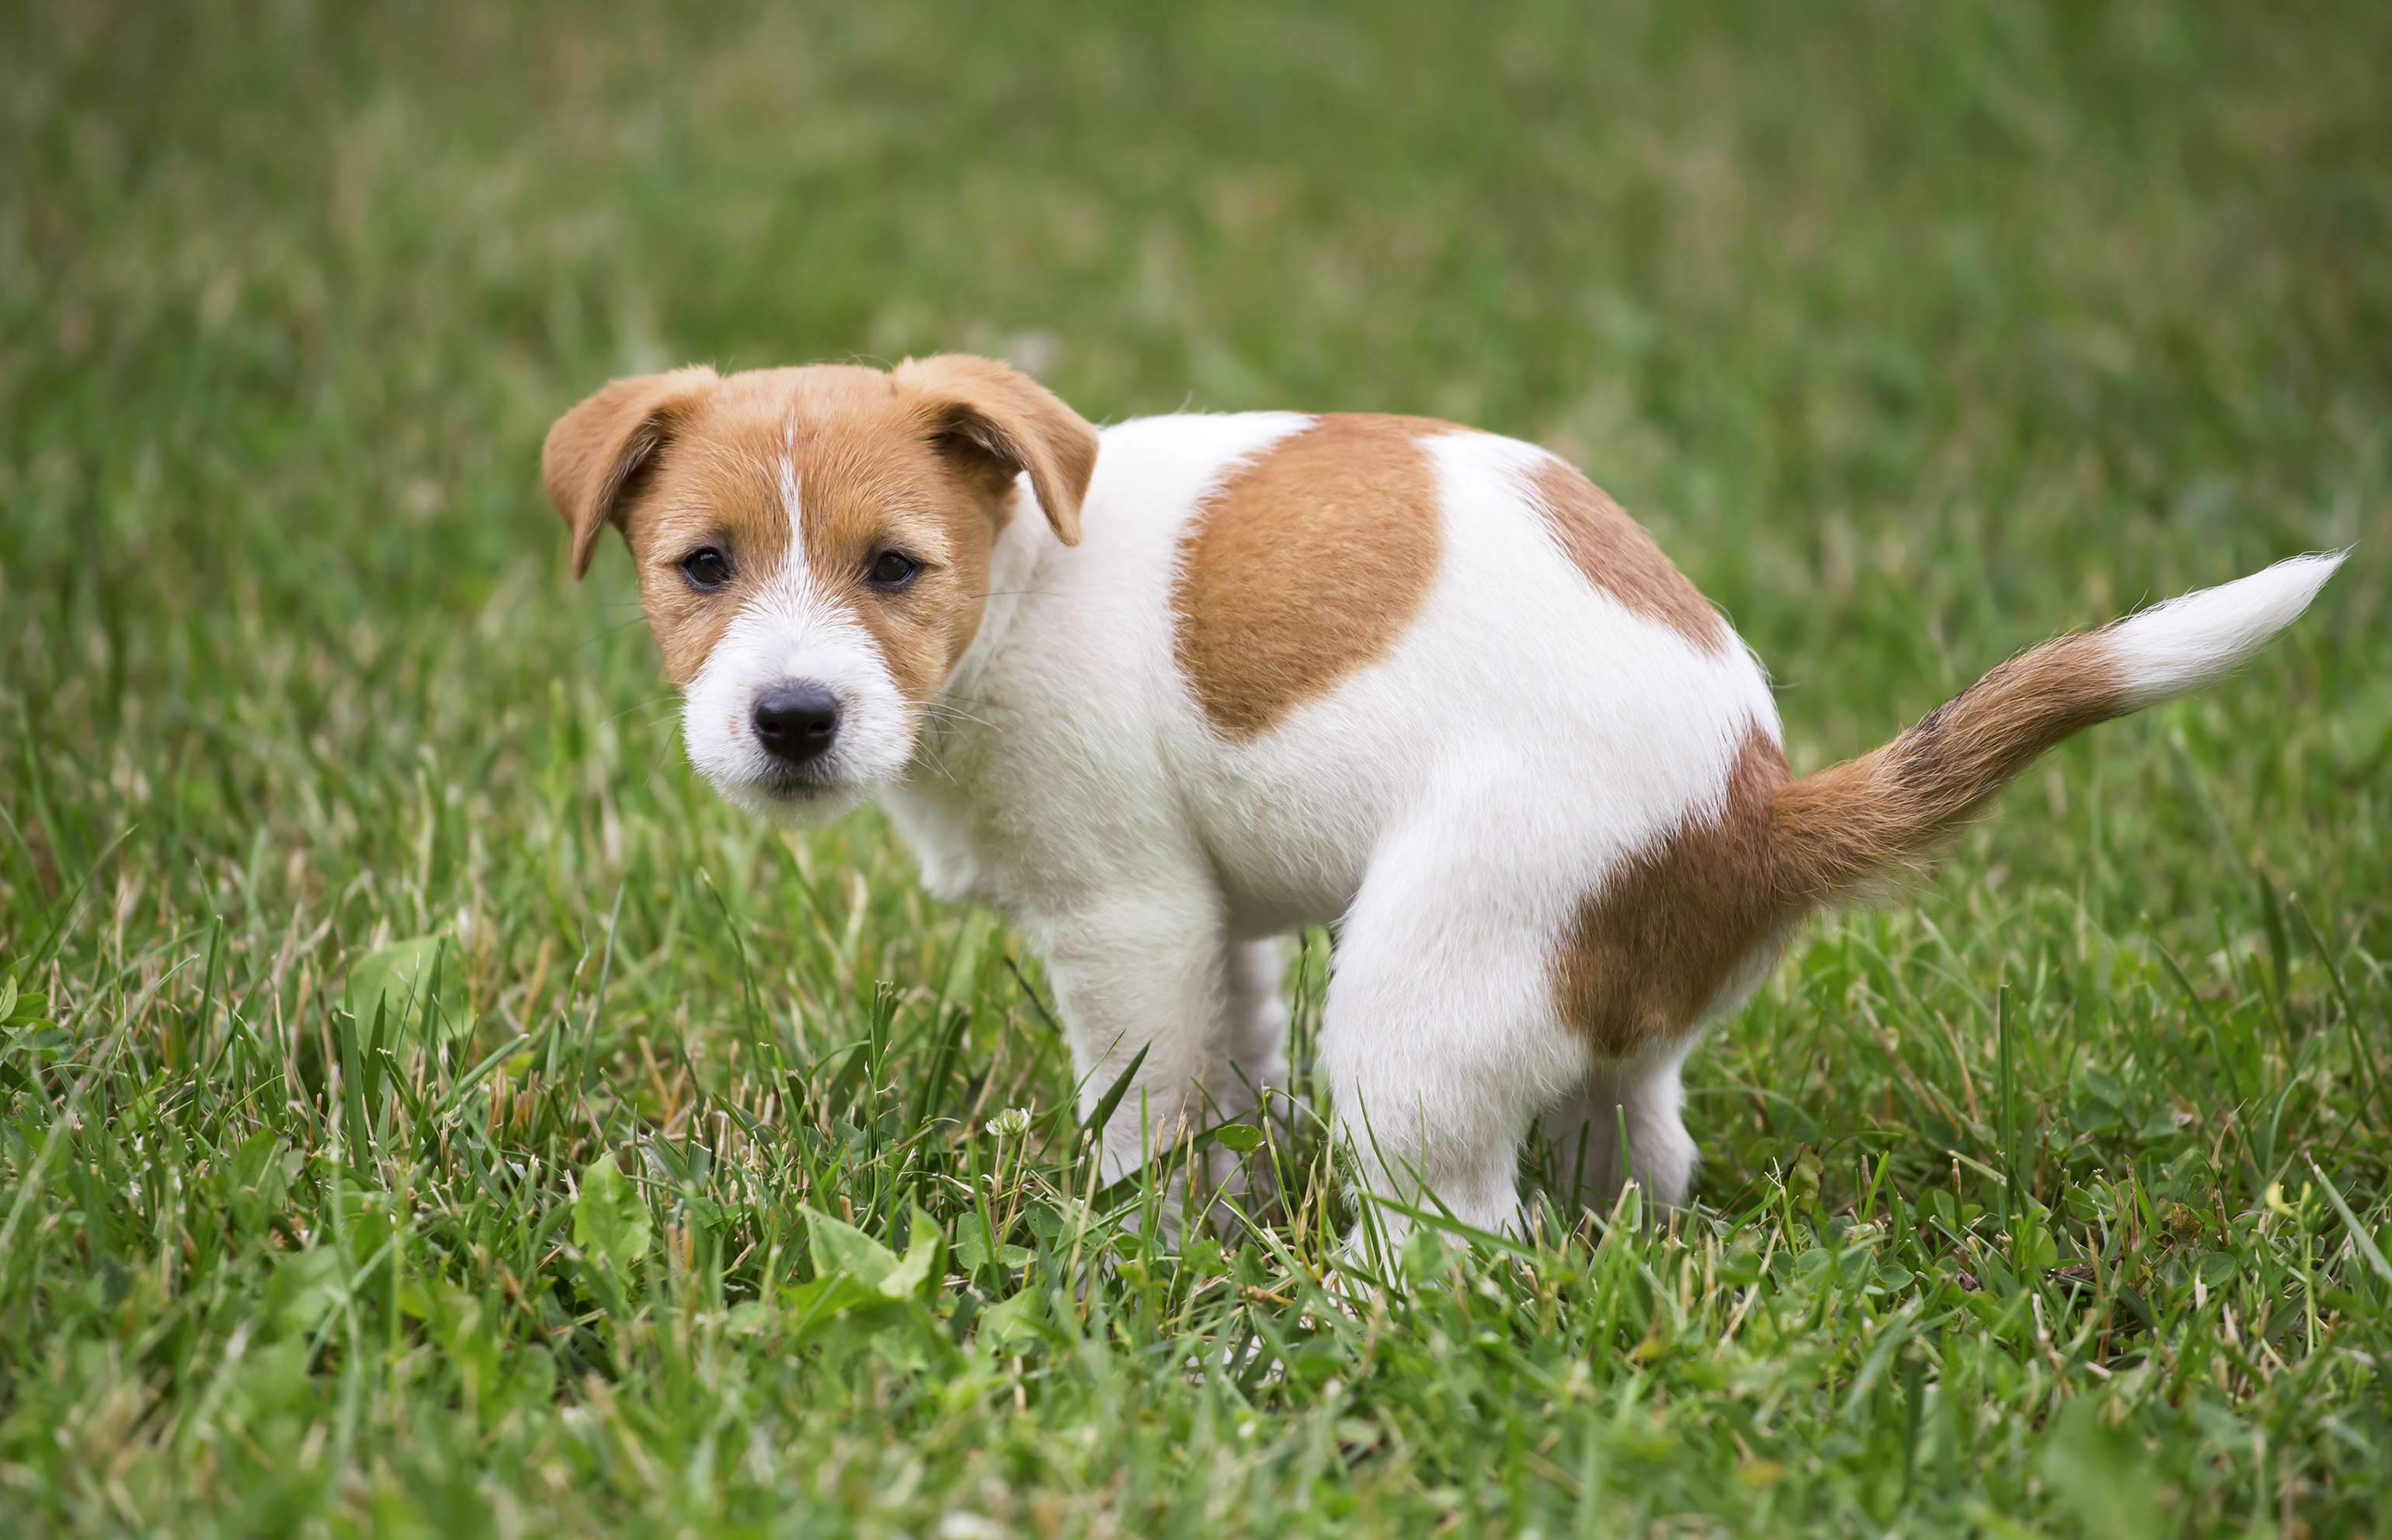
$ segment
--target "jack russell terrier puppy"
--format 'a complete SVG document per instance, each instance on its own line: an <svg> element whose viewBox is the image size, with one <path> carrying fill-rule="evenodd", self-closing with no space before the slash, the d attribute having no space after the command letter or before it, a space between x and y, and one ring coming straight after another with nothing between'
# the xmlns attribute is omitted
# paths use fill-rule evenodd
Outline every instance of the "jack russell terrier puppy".
<svg viewBox="0 0 2392 1540"><path fill-rule="evenodd" d="M2189 692L2237 666L2302 612L2342 557L2309 555L2018 654L1872 754L1795 780L1766 676L1747 647L1639 525L1574 468L1536 446L1417 417L1280 412L1151 417L1098 431L1028 377L984 358L946 355L881 369L826 365L719 375L703 366L612 382L555 422L542 465L581 575L607 524L624 532L696 765L729 801L770 819L820 821L877 794L919 855L932 892L997 908L1042 949L1088 1103L1146 1055L1102 1141L1109 1181L1195 1126L1249 1114L1287 1075L1279 937L1313 923L1337 931L1321 1042L1339 1130L1368 1189L1498 1231L1521 1225L1514 1171L1533 1120L1580 1147L1581 1200L1606 1205L1631 1176L1665 1205L1684 1199L1697 1154L1681 1121L1680 1066L1706 1029L1748 1001L1804 915L1923 857L2043 752L2085 727Z"/></svg>

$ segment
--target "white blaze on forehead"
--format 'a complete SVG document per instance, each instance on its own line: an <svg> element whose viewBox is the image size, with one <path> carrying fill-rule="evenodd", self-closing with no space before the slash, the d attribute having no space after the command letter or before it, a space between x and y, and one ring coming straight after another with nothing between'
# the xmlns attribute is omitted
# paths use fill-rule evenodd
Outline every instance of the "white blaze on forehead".
<svg viewBox="0 0 2392 1540"><path fill-rule="evenodd" d="M799 479L794 464L794 422L784 428L784 451L777 465L777 483L788 530L785 564L788 571L801 575L805 570L803 552L800 490Z"/></svg>
<svg viewBox="0 0 2392 1540"><path fill-rule="evenodd" d="M800 481L794 464L794 435L792 430L785 433L785 446L777 465L777 484L785 511L794 534L799 523L800 504Z"/></svg>
<svg viewBox="0 0 2392 1540"><path fill-rule="evenodd" d="M868 634L846 609L836 604L815 581L805 555L800 482L793 461L794 424L785 429L785 448L774 469L778 492L787 520L788 534L780 569L742 611L741 621L763 621L769 637L787 649L783 676L794 679L814 679L824 672L826 646L835 654L851 654L859 638L869 647Z"/></svg>

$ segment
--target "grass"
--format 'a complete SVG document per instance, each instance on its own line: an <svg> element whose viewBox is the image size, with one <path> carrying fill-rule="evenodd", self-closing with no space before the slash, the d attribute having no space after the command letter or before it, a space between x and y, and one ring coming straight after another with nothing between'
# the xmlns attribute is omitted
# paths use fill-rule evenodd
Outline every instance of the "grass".
<svg viewBox="0 0 2392 1540"><path fill-rule="evenodd" d="M2386 7L1973 4L1202 6L11 6L0 28L0 1532L49 1534L2392 1534L2392 109ZM1281 1146L1290 1202L1170 1256L1091 1185L1036 960L991 918L929 902L877 814L798 836L743 822L693 781L619 554L575 589L535 469L550 419L608 375L698 357L731 366L959 347L1044 354L1049 382L1094 419L1194 406L1392 408L1458 417L1564 448L1639 513L1774 666L1800 767L1866 749L2018 646L2300 550L2359 544L2314 613L2235 682L2070 744L1895 908L1826 918L1690 1068L1700 1207L1648 1224L1616 1213L1528 1250L1428 1238L1343 1311L1321 1289L1349 1204L1315 1128ZM1299 1040L1316 1026L1327 938L1291 957ZM431 937L437 978L392 969L394 945Z"/></svg>

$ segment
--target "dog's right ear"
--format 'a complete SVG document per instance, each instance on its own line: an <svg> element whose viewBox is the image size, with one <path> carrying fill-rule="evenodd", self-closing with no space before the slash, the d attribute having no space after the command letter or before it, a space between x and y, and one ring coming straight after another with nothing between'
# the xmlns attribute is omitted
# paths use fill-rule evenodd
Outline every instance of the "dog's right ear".
<svg viewBox="0 0 2392 1540"><path fill-rule="evenodd" d="M675 434L683 416L720 377L707 366L692 366L664 373L615 381L567 412L552 426L542 451L542 471L548 492L570 531L575 577L585 576L601 532L610 523L621 527L625 498Z"/></svg>

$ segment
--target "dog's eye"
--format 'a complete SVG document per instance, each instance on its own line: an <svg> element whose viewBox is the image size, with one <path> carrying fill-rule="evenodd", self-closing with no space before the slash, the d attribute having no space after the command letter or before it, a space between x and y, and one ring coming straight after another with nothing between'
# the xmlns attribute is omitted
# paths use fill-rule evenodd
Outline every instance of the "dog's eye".
<svg viewBox="0 0 2392 1540"><path fill-rule="evenodd" d="M896 550L885 550L874 557L866 574L867 581L879 589L891 591L904 588L923 570L924 563Z"/></svg>
<svg viewBox="0 0 2392 1540"><path fill-rule="evenodd" d="M686 555L678 563L679 570L691 585L701 589L715 589L726 585L734 576L726 554L715 547L703 547Z"/></svg>

